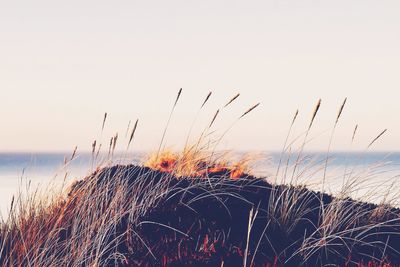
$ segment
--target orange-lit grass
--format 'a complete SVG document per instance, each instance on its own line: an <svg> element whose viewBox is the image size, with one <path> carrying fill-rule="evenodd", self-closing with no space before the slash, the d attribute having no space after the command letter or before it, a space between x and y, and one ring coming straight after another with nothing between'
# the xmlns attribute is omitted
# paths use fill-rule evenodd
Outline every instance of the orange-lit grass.
<svg viewBox="0 0 400 267"><path fill-rule="evenodd" d="M155 154L151 155L144 164L144 166L163 172L169 173L177 177L205 177L219 173L227 174L232 179L237 179L250 173L249 162L253 159L248 156L236 161L228 160L227 154L224 154L222 158L218 161L210 161L210 154L203 151L186 150L180 153L168 150L164 150L157 155Z"/></svg>

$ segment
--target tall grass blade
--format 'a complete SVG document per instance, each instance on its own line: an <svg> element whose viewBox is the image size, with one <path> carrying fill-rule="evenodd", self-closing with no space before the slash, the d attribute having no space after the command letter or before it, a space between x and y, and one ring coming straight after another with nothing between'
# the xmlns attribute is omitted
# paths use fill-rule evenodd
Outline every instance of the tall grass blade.
<svg viewBox="0 0 400 267"><path fill-rule="evenodd" d="M105 112L103 119L101 130L103 131L105 126L106 118L107 120L107 112Z"/></svg>
<svg viewBox="0 0 400 267"><path fill-rule="evenodd" d="M384 129L378 136L373 139L367 147L368 148L372 146L383 134L388 130L386 129Z"/></svg>
<svg viewBox="0 0 400 267"><path fill-rule="evenodd" d="M182 92L182 88L179 89L181 90L179 90L175 101L170 113L169 117L167 121L167 123L164 129L162 137L160 143L157 153L156 158L157 159L161 150L165 137L170 121L176 106L180 98Z"/></svg>
<svg viewBox="0 0 400 267"><path fill-rule="evenodd" d="M224 108L231 104L231 103L237 99L240 95L240 93L237 94L228 101L227 104L224 105Z"/></svg>

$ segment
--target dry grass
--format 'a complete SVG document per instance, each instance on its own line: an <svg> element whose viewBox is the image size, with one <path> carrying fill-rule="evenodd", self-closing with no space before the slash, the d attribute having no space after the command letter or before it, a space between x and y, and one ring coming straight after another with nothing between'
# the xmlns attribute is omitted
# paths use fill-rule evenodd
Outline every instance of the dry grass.
<svg viewBox="0 0 400 267"><path fill-rule="evenodd" d="M13 200L9 214L0 224L0 266L82 266L129 265L137 266L146 263L150 266L155 263L166 266L171 261L169 249L177 249L177 259L181 260L186 252L182 244L197 239L196 251L208 259L218 250L219 239L211 239L211 232L203 236L190 236L192 227L184 231L176 225L150 220L150 215L176 196L180 199L179 204L193 210L194 203L213 200L232 216L236 211L229 208L229 201L235 200L250 206L247 211L247 226L241 247L234 248L242 258L241 266L258 266L260 257L266 257L268 266L275 266L295 263L306 265L312 263L323 265L332 263L332 257L348 265L373 266L383 266L388 263L387 255L392 255L391 261L400 263L400 253L391 241L399 235L400 223L399 212L390 205L389 189L380 206L350 200L352 191L364 187L369 175L344 172L342 188L336 198L324 194L326 175L330 150L330 143L325 159L320 162L309 161L303 151L321 104L320 99L313 110L310 122L303 135L293 140L304 139L296 151L291 140L291 132L299 113L295 113L286 138L275 176L269 178L274 181L273 186L260 179L262 183L249 188L255 192L267 192L266 196L255 193L257 201L251 202L243 188L257 180L248 174L251 170L248 157L238 161L231 161L226 153L215 153L220 138L213 142L205 140L220 111L217 111L194 145L189 145L188 140L196 119L192 122L184 149L179 152L162 149L171 118L183 90L179 90L162 136L158 151L147 159L143 167L117 165L100 168L84 179L65 189L61 195L36 192L25 197L21 194ZM156 245L143 235L143 228L150 225L173 232L175 240L181 241L177 247L168 248L161 239ZM322 191L317 193L302 186L301 180L320 173L324 172L320 184ZM118 141L118 133L110 139L106 161L113 157ZM97 162L102 143L94 141L92 145L93 162ZM132 142L138 125L137 119L125 146L127 151ZM346 98L340 108L333 127L331 141L347 99ZM293 241L284 247L279 246L280 239L272 239L277 230L281 239ZM256 104L243 113L229 128L256 108ZM360 247L370 248L371 254L357 254ZM211 91L200 106L199 113L211 97ZM229 105L238 98L238 93L224 105L221 110ZM384 134L385 130L370 142L367 149ZM107 117L105 112L101 128L103 132ZM76 147L69 161L73 160L77 154ZM224 266L226 259L222 257L218 264ZM227 240L227 233L221 232L222 237ZM179 183L180 179L186 183L184 187ZM284 181L286 185L278 185L278 181ZM271 257L265 255L267 247ZM356 127L351 140L355 139ZM383 240L375 236L386 236Z"/></svg>

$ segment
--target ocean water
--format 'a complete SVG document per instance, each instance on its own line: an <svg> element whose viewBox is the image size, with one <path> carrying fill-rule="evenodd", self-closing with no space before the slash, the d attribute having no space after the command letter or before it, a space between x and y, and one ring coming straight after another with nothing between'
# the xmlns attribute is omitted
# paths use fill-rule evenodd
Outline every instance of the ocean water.
<svg viewBox="0 0 400 267"><path fill-rule="evenodd" d="M41 193L46 194L48 190L54 191L63 185L67 186L74 181L82 178L89 174L99 165L112 164L104 159L92 162L92 157L91 153L77 154L71 162L71 153L0 153L0 216L4 217L8 214L13 196L18 196L20 191L25 196L31 194L37 190ZM122 155L116 155L114 163L138 163L144 155L140 154L126 158Z"/></svg>
<svg viewBox="0 0 400 267"><path fill-rule="evenodd" d="M240 158L247 154L251 155L251 172L256 175L266 177L272 181L280 183L292 183L305 185L315 190L321 190L322 186L321 180L325 180L324 190L336 194L348 186L351 192L352 197L363 199L367 201L378 202L385 196L395 200L400 192L400 152L396 153L373 152L363 153L330 153L327 159L326 153L304 153L299 158L297 154L288 155L275 152L252 153L242 152L233 156ZM50 184L66 184L90 174L99 162L92 162L92 154L78 154L76 158L68 164L63 163L71 157L70 153L0 153L0 213L4 217L8 212L12 198L17 194L19 190L25 192L28 187L31 192L38 188L45 192ZM132 156L116 155L113 163L139 163L145 154L139 153Z"/></svg>

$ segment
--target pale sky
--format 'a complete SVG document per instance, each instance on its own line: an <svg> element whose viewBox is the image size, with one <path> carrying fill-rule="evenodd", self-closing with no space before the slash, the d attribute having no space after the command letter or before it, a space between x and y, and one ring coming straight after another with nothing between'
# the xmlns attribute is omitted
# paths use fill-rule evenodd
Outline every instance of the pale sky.
<svg viewBox="0 0 400 267"><path fill-rule="evenodd" d="M307 147L313 150L325 150L337 111L345 96L348 101L332 144L334 150L363 149L383 129L388 128L388 132L374 145L374 150L400 150L400 1L339 0L331 1L297 1L293 0L259 1L132 1L91 1L87 0L71 1L38 0L34 1L0 1L0 151L49 151L72 150L77 144L80 150L90 150L91 142L101 137L100 130L103 113L108 111L109 119L102 137L105 144L116 131L123 137L129 120L141 119L132 149L145 150L157 148L172 104L179 88L183 88L182 98L178 105L166 138L167 144L172 147L181 147L200 104L210 90L214 93L195 127L194 134L199 133L211 119L215 111L238 92L242 95L220 115L214 129L220 134L251 105L261 101L261 106L237 123L226 136L220 148L270 150L277 150L281 148L294 112L298 107L300 114L294 131L299 134L306 128L317 99L322 97L322 105L310 137L315 138ZM359 124L359 131L354 146L348 146L355 124Z"/></svg>

